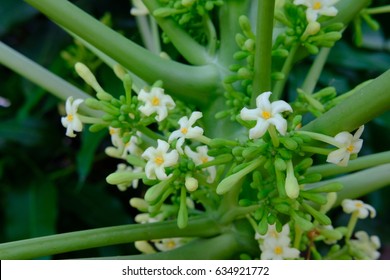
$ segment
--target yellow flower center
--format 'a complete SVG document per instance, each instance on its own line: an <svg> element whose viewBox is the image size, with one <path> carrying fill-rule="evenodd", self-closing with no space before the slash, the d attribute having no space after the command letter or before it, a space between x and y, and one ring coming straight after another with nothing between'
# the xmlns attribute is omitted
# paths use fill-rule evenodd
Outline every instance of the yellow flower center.
<svg viewBox="0 0 390 280"><path fill-rule="evenodd" d="M315 3L314 1L313 8L314 10L318 10L322 8L322 3L320 1L316 1Z"/></svg>
<svg viewBox="0 0 390 280"><path fill-rule="evenodd" d="M355 205L356 208L362 208L363 207L363 203L359 202L356 202Z"/></svg>
<svg viewBox="0 0 390 280"><path fill-rule="evenodd" d="M154 106L158 106L160 103L160 99L158 97L154 96L151 101L152 105Z"/></svg>
<svg viewBox="0 0 390 280"><path fill-rule="evenodd" d="M347 151L350 153L352 153L354 149L354 145L350 144L352 145L350 145L347 147Z"/></svg>
<svg viewBox="0 0 390 280"><path fill-rule="evenodd" d="M271 113L267 111L263 111L262 113L262 117L267 120L267 119L271 118Z"/></svg>
<svg viewBox="0 0 390 280"><path fill-rule="evenodd" d="M283 252L283 248L280 246L276 246L274 249L274 253L277 255L281 255Z"/></svg>
<svg viewBox="0 0 390 280"><path fill-rule="evenodd" d="M114 135L115 133L115 129L113 128L109 128L109 133L110 135Z"/></svg>
<svg viewBox="0 0 390 280"><path fill-rule="evenodd" d="M73 114L68 114L67 116L67 120L70 122L72 122L74 118Z"/></svg>
<svg viewBox="0 0 390 280"><path fill-rule="evenodd" d="M188 130L186 127L182 127L184 128L180 128L182 129L180 130L182 134L187 134Z"/></svg>
<svg viewBox="0 0 390 280"><path fill-rule="evenodd" d="M164 163L164 158L161 156L156 156L154 160L157 165L160 165Z"/></svg>
<svg viewBox="0 0 390 280"><path fill-rule="evenodd" d="M208 162L208 158L205 156L201 157L202 164L203 163L207 163Z"/></svg>
<svg viewBox="0 0 390 280"><path fill-rule="evenodd" d="M168 241L166 244L167 248L172 249L176 247L176 243L172 240Z"/></svg>

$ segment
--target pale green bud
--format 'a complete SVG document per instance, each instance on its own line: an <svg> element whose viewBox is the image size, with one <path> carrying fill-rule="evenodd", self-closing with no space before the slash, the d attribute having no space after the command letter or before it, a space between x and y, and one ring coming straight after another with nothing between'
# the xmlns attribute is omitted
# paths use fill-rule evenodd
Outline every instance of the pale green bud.
<svg viewBox="0 0 390 280"><path fill-rule="evenodd" d="M89 85L93 88L96 92L103 91L102 87L100 86L95 77L90 70L86 65L80 62L77 62L75 65L75 69L78 75Z"/></svg>
<svg viewBox="0 0 390 280"><path fill-rule="evenodd" d="M134 244L135 248L141 252L145 254L152 254L158 252L146 241L135 241Z"/></svg>
<svg viewBox="0 0 390 280"><path fill-rule="evenodd" d="M288 197L292 199L296 199L299 195L300 189L298 182L294 174L294 170L293 165L291 160L290 159L287 163L287 171L285 183L285 190Z"/></svg>
<svg viewBox="0 0 390 280"><path fill-rule="evenodd" d="M191 192L195 191L198 187L198 180L195 179L195 178L187 176L185 179L185 186L188 191Z"/></svg>
<svg viewBox="0 0 390 280"><path fill-rule="evenodd" d="M132 207L137 209L142 212L146 212L149 206L145 200L141 198L135 197L134 197L129 200L129 203Z"/></svg>
<svg viewBox="0 0 390 280"><path fill-rule="evenodd" d="M120 171L111 174L108 176L106 178L107 183L114 185L123 184L130 184L133 180L140 179L144 178L146 173L142 172L137 173Z"/></svg>

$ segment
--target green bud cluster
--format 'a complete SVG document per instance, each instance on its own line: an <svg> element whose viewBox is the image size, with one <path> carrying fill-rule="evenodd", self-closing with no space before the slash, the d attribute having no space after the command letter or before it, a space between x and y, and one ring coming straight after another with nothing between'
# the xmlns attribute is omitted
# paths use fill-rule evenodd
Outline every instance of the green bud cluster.
<svg viewBox="0 0 390 280"><path fill-rule="evenodd" d="M161 7L155 10L152 14L156 17L170 17L176 22L193 38L197 41L202 44L207 44L207 35L204 29L203 24L198 24L204 22L205 17L209 18L209 14L217 7L222 6L225 2L222 0L159 0ZM163 41L168 44L170 41L169 37L163 32Z"/></svg>
<svg viewBox="0 0 390 280"><path fill-rule="evenodd" d="M289 50L293 45L297 44L305 47L310 54L318 54L320 46L329 48L333 46L335 42L341 38L341 32L344 27L342 23L334 23L327 25L326 22L321 22L309 23L306 18L305 10L306 8L301 5L297 6L287 1L284 5L284 9L280 9L276 12L275 17L281 24L285 25L285 31L279 34L275 41L274 48L275 49Z"/></svg>

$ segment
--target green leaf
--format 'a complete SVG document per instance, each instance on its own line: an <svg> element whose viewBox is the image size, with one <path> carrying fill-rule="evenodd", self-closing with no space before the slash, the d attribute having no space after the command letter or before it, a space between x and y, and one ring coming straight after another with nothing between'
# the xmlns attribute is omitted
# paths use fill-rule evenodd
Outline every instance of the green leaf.
<svg viewBox="0 0 390 280"><path fill-rule="evenodd" d="M26 188L10 188L5 197L5 218L6 222L5 231L6 238L10 241L54 234L56 233L57 211L57 189L45 176L33 182Z"/></svg>
<svg viewBox="0 0 390 280"><path fill-rule="evenodd" d="M88 175L91 169L95 157L96 151L103 138L107 135L107 131L102 131L95 133L91 133L88 129L84 129L82 136L82 142L80 150L77 154L76 158L77 166L77 170L79 177L80 182L84 182Z"/></svg>

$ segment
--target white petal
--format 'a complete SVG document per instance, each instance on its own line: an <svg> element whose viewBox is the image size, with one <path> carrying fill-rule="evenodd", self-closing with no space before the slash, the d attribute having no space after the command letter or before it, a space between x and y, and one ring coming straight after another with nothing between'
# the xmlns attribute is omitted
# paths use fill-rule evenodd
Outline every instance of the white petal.
<svg viewBox="0 0 390 280"><path fill-rule="evenodd" d="M181 128L191 126L187 123L189 123L189 121L187 117L185 116L181 118L180 118L178 122L178 124L179 124Z"/></svg>
<svg viewBox="0 0 390 280"><path fill-rule="evenodd" d="M164 165L165 167L169 167L175 165L178 161L179 155L177 151L175 150L173 150L165 155L164 160Z"/></svg>
<svg viewBox="0 0 390 280"><path fill-rule="evenodd" d="M357 141L353 143L353 149L351 153L355 154L359 153L361 149L363 144L363 140L360 139L358 140Z"/></svg>
<svg viewBox="0 0 390 280"><path fill-rule="evenodd" d="M166 153L168 150L170 146L167 142L159 139L157 140L158 144L157 150L162 151L164 153Z"/></svg>
<svg viewBox="0 0 390 280"><path fill-rule="evenodd" d="M264 112L265 111L271 112L272 109L271 104L269 100L269 98L272 93L270 91L260 94L256 99L256 104L257 108L261 108Z"/></svg>
<svg viewBox="0 0 390 280"><path fill-rule="evenodd" d="M269 126L269 122L266 121L260 118L259 118L256 124L253 128L249 130L249 138L252 139L257 139L263 136L267 130L267 129Z"/></svg>
<svg viewBox="0 0 390 280"><path fill-rule="evenodd" d="M185 134L185 138L190 139L202 136L203 134L203 129L197 126L196 127L189 129L186 135Z"/></svg>
<svg viewBox="0 0 390 280"><path fill-rule="evenodd" d="M348 146L352 143L353 137L349 132L344 131L339 133L333 138L340 143L342 147L346 147Z"/></svg>
<svg viewBox="0 0 390 280"><path fill-rule="evenodd" d="M336 16L338 12L338 10L334 7L323 7L325 8L321 9L319 13L322 15L329 16Z"/></svg>
<svg viewBox="0 0 390 280"><path fill-rule="evenodd" d="M360 126L359 128L355 133L353 137L355 139L359 139L361 136L364 130L364 125Z"/></svg>
<svg viewBox="0 0 390 280"><path fill-rule="evenodd" d="M144 159L149 160L155 157L155 155L156 149L153 147L148 147L143 153L142 155L141 155Z"/></svg>
<svg viewBox="0 0 390 280"><path fill-rule="evenodd" d="M182 132L179 130L175 130L177 131L173 131L169 137L168 142L170 143L174 140L184 136Z"/></svg>
<svg viewBox="0 0 390 280"><path fill-rule="evenodd" d="M157 116L154 118L159 122L163 120L167 117L168 113L167 107L159 106L158 108L157 106L156 113L157 111Z"/></svg>
<svg viewBox="0 0 390 280"><path fill-rule="evenodd" d="M276 114L276 115L272 117L272 118L268 120L268 122L274 125L281 135L285 135L287 128L287 122L280 114Z"/></svg>
<svg viewBox="0 0 390 280"><path fill-rule="evenodd" d="M184 143L185 138L183 137L181 137L181 139L180 137L176 143L176 150L181 154L183 154L183 149L181 148Z"/></svg>
<svg viewBox="0 0 390 280"><path fill-rule="evenodd" d="M257 120L259 118L260 114L261 113L259 109L251 109L243 108L240 113L240 115L241 119L246 120Z"/></svg>
<svg viewBox="0 0 390 280"><path fill-rule="evenodd" d="M310 8L309 7L306 11L306 15L308 22L313 22L317 20L318 16L318 12L313 10Z"/></svg>
<svg viewBox="0 0 390 280"><path fill-rule="evenodd" d="M164 180L168 178L168 177L165 172L164 166L160 165L162 166L155 166L155 170L154 171L156 175L159 180Z"/></svg>
<svg viewBox="0 0 390 280"><path fill-rule="evenodd" d="M331 152L328 156L326 161L330 163L339 164L345 164L345 162L341 163L345 157L349 159L349 154L346 150L346 148L341 148Z"/></svg>
<svg viewBox="0 0 390 280"><path fill-rule="evenodd" d="M189 120L189 125L192 126L198 119L202 118L203 115L202 112L196 111L192 113Z"/></svg>
<svg viewBox="0 0 390 280"><path fill-rule="evenodd" d="M272 115L280 113L287 111L288 111L292 112L293 110L291 106L286 102L282 100L277 100L279 101L276 101L271 104L272 108Z"/></svg>

